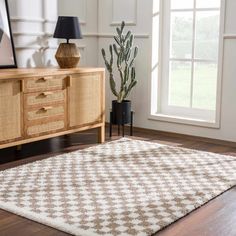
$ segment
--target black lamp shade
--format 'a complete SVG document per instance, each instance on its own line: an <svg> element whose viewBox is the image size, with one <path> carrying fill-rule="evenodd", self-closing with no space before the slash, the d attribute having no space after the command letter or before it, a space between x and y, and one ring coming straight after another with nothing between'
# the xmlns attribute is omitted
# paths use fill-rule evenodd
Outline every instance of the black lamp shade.
<svg viewBox="0 0 236 236"><path fill-rule="evenodd" d="M56 38L61 38L69 40L70 39L82 39L82 34L80 28L78 17L63 16L59 16L53 37Z"/></svg>

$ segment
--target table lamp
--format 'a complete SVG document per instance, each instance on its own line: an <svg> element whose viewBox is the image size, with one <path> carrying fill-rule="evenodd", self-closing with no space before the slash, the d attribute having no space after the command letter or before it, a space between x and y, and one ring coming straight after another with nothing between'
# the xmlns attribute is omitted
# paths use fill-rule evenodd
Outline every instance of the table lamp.
<svg viewBox="0 0 236 236"><path fill-rule="evenodd" d="M56 38L66 39L68 41L65 43L60 43L60 44L56 53L55 57L58 63L61 68L75 68L78 64L80 60L80 54L78 48L75 43L69 43L70 38L71 39L82 39L82 36L80 28L79 21L77 17L65 16L59 16L58 19L53 37Z"/></svg>

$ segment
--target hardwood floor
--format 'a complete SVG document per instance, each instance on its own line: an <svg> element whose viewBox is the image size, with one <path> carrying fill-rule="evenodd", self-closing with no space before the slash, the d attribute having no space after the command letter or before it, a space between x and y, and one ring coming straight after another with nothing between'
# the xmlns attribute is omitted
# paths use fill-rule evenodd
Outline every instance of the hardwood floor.
<svg viewBox="0 0 236 236"><path fill-rule="evenodd" d="M154 236L236 236L236 229L235 225L236 219L236 187L235 187L198 209L156 234ZM33 143L24 145L21 151L17 151L16 148L11 148L0 150L0 170L2 170L49 157L55 155L72 151L88 147L96 144L97 139L96 130L90 131ZM159 132L136 129L133 136L138 139L152 141L164 144L201 150L236 156L236 148L223 142L222 145L212 143L208 140L201 141L197 138L178 135L179 136ZM28 236L32 235L39 236L66 236L67 234L54 229L10 213L0 210L0 236ZM108 131L105 139L109 142ZM112 136L113 140L120 137Z"/></svg>

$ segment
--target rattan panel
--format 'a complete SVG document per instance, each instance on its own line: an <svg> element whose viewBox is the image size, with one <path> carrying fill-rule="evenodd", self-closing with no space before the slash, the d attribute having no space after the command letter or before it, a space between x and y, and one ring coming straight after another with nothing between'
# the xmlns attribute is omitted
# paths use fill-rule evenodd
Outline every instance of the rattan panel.
<svg viewBox="0 0 236 236"><path fill-rule="evenodd" d="M26 80L25 85L25 90L26 92L41 91L47 90L62 89L65 85L65 76L55 76L51 77L41 77L29 79Z"/></svg>
<svg viewBox="0 0 236 236"><path fill-rule="evenodd" d="M69 92L69 98L70 125L71 127L75 126L79 126L85 124L97 122L101 121L102 107L102 79L100 74L96 73L97 74L83 75L73 75L72 79L72 83Z"/></svg>
<svg viewBox="0 0 236 236"><path fill-rule="evenodd" d="M0 85L0 142L21 137L21 101L20 86L20 82L18 81L9 81L7 82L1 82Z"/></svg>
<svg viewBox="0 0 236 236"><path fill-rule="evenodd" d="M43 124L35 125L27 128L27 135L31 136L32 135L38 135L38 134L50 132L60 130L64 128L65 126L65 122L62 120L58 121L56 121Z"/></svg>
<svg viewBox="0 0 236 236"><path fill-rule="evenodd" d="M28 112L27 115L27 120L32 121L30 120L35 120L45 118L51 117L59 115L64 115L65 111L64 106L62 105L60 106L52 107L51 109L47 110L46 110L43 108L36 109Z"/></svg>
<svg viewBox="0 0 236 236"><path fill-rule="evenodd" d="M58 91L44 92L30 94L26 94L26 105L38 105L38 104L42 105L48 103L55 102L64 101L65 97L65 90L60 90Z"/></svg>

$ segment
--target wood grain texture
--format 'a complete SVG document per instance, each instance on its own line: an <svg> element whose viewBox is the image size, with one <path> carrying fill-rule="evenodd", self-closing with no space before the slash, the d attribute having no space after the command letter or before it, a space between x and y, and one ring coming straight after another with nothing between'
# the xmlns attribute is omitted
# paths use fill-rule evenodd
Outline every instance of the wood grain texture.
<svg viewBox="0 0 236 236"><path fill-rule="evenodd" d="M100 143L104 143L105 141L105 125L102 125L98 131L98 142Z"/></svg>
<svg viewBox="0 0 236 236"><path fill-rule="evenodd" d="M1 69L0 78L0 80L6 80L13 79L17 80L21 79L26 80L24 79L35 77L35 75L42 77L48 76L65 75L67 76L69 74L81 74L95 72L103 72L106 70L103 68L84 68L80 67L80 68L67 69L51 68L30 68L10 69Z"/></svg>
<svg viewBox="0 0 236 236"><path fill-rule="evenodd" d="M104 125L100 123L94 123L96 124L82 125L81 127L65 130L55 132L47 134L43 134L42 136L31 137L26 139L13 140L12 139L10 143L8 142L2 142L0 145L0 150L6 148L12 147L24 144L29 144L27 143L35 142L43 140L61 136L68 135L74 133L97 128L102 129L100 128ZM0 162L2 157L0 155Z"/></svg>
<svg viewBox="0 0 236 236"><path fill-rule="evenodd" d="M102 125L100 129L99 128L98 137L98 142L101 143L105 142L105 72L101 72L102 80L101 89L102 87L101 92L101 119Z"/></svg>
<svg viewBox="0 0 236 236"><path fill-rule="evenodd" d="M154 235L157 236L230 236L236 236L236 231L235 223L236 219L236 188L233 188L187 216ZM11 162L0 165L0 170L18 166L21 164L28 163L60 154L83 149L97 144L96 134L97 130L91 130L80 133L75 133L70 135L24 145L20 152L15 152L15 148L0 150L0 156L4 157L5 161L13 160ZM208 151L228 155L236 156L236 148L225 145L225 142L215 144L214 140L200 141L199 138L191 137L187 137L183 135L176 136L169 133L140 129L134 129L135 138L142 140L150 141L168 145L195 149L203 151ZM68 234L15 215L4 211L0 210L0 235L6 236L19 235L29 236L33 235L56 236L67 236ZM106 137L106 141L114 140L121 137L116 136L117 130L113 129L114 133L112 139L109 139L109 133L107 128ZM0 161L4 162L3 157ZM126 131L129 132L128 128Z"/></svg>

